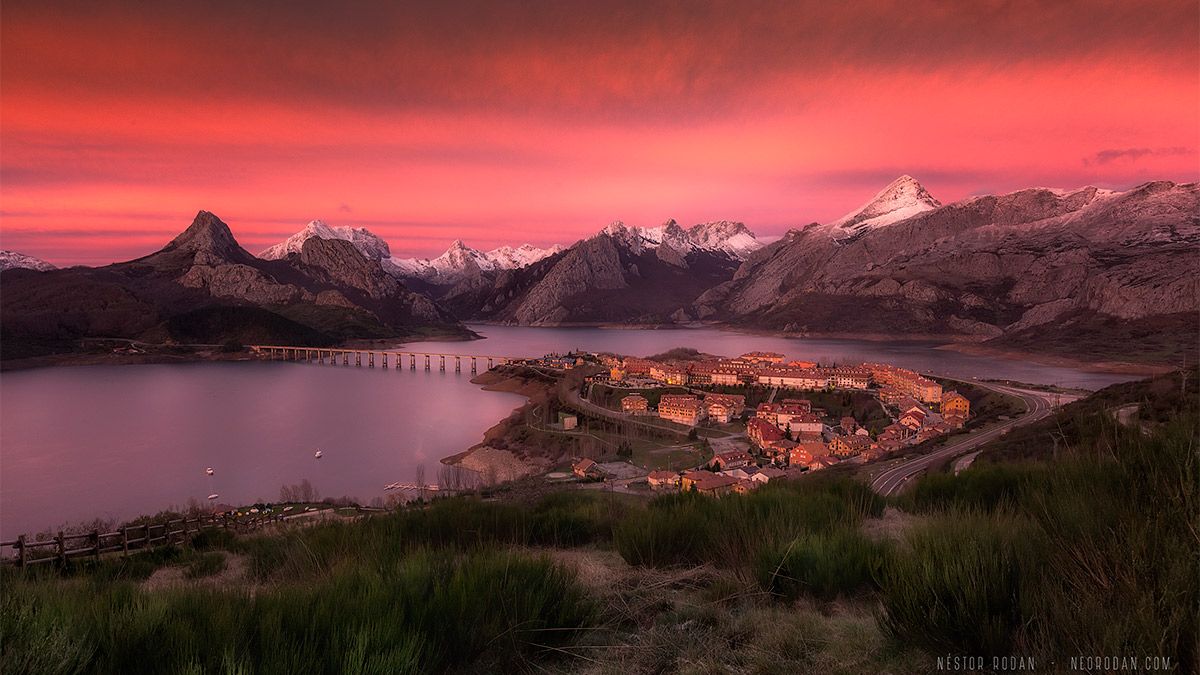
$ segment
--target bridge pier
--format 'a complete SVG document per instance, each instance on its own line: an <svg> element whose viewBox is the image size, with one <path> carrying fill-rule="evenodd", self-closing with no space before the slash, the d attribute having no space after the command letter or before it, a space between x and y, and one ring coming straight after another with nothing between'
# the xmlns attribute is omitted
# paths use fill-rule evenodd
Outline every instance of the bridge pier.
<svg viewBox="0 0 1200 675"><path fill-rule="evenodd" d="M490 370L493 368L493 360L490 356L487 359L487 369Z"/></svg>
<svg viewBox="0 0 1200 675"><path fill-rule="evenodd" d="M374 352L368 352L368 367L369 367L373 368L375 364L374 361L374 356L375 356Z"/></svg>
<svg viewBox="0 0 1200 675"><path fill-rule="evenodd" d="M477 374L477 359L473 357L470 360L470 369L472 374Z"/></svg>
<svg viewBox="0 0 1200 675"><path fill-rule="evenodd" d="M355 363L356 367L361 367L362 364L361 359L361 352L356 351L355 354Z"/></svg>
<svg viewBox="0 0 1200 675"><path fill-rule="evenodd" d="M388 366L388 355L385 351L381 354L382 364L382 368L387 370Z"/></svg>
<svg viewBox="0 0 1200 675"><path fill-rule="evenodd" d="M446 368L446 363L444 354L439 356L440 362L440 368L439 368L441 372L445 372Z"/></svg>
<svg viewBox="0 0 1200 675"><path fill-rule="evenodd" d="M455 372L460 374L461 370L461 357L456 356L455 359Z"/></svg>
<svg viewBox="0 0 1200 675"><path fill-rule="evenodd" d="M410 354L410 370L415 371L416 367L417 360L415 354Z"/></svg>
<svg viewBox="0 0 1200 675"><path fill-rule="evenodd" d="M428 371L430 370L430 355L426 354L425 357L425 370Z"/></svg>

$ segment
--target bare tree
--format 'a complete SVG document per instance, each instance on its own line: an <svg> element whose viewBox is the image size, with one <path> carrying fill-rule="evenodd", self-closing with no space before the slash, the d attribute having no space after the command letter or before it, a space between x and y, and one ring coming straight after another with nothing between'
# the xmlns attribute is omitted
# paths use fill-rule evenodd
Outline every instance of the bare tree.
<svg viewBox="0 0 1200 675"><path fill-rule="evenodd" d="M425 468L424 464L420 464L416 467L415 474L415 480L420 498L424 500L426 491L425 472Z"/></svg>

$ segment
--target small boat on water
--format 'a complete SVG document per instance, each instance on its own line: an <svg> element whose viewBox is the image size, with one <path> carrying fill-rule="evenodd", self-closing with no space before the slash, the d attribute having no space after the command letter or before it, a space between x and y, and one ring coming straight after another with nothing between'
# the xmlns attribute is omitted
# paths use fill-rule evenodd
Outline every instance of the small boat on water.
<svg viewBox="0 0 1200 675"><path fill-rule="evenodd" d="M315 453L314 457L319 460L322 456L322 453L318 448Z"/></svg>
<svg viewBox="0 0 1200 675"><path fill-rule="evenodd" d="M209 500L214 500L218 498L220 494L214 493L209 495L207 498Z"/></svg>
<svg viewBox="0 0 1200 675"><path fill-rule="evenodd" d="M207 476L213 476L214 474L214 470L212 467L208 467L205 471Z"/></svg>

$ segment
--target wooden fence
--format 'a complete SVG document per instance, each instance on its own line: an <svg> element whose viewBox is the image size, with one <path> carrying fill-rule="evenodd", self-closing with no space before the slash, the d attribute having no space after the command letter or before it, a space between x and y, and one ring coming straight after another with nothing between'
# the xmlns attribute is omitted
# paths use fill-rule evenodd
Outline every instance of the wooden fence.
<svg viewBox="0 0 1200 675"><path fill-rule="evenodd" d="M284 521L283 514L265 514L250 518L231 518L226 515L210 515L122 527L114 532L101 532L97 530L80 534L65 534L61 531L51 539L30 542L24 534L12 541L0 541L0 551L10 548L15 549L17 555L0 558L0 563L22 566L53 562L63 565L71 558L91 557L98 561L102 554L120 552L124 557L132 551L145 550L184 542L203 531L218 529L237 531L247 531L272 523Z"/></svg>

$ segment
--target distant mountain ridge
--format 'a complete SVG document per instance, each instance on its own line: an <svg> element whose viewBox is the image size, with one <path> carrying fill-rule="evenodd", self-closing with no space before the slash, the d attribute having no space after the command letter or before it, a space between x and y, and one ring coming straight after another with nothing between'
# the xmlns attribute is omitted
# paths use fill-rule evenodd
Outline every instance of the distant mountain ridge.
<svg viewBox="0 0 1200 675"><path fill-rule="evenodd" d="M386 241L364 228L332 227L319 220L313 220L293 236L261 252L258 257L271 260L281 259L297 251L304 241L313 238L346 240L352 243L371 259L378 260L386 271L400 278L414 279L437 286L452 286L479 273L496 272L524 268L564 251L567 247L560 245L542 248L526 244L516 247L506 245L484 252L466 245L461 239L455 240L442 255L429 259L391 257ZM660 226L651 228L631 227L617 220L602 231L622 240L630 249L639 252L665 245L682 256L695 251L719 252L738 260L743 260L763 245L742 222L722 221L698 224L685 230L672 219Z"/></svg>
<svg viewBox="0 0 1200 675"><path fill-rule="evenodd" d="M13 251L5 250L0 250L0 271L11 269L30 269L40 271L46 271L56 269L56 266L38 258Z"/></svg>
<svg viewBox="0 0 1200 675"><path fill-rule="evenodd" d="M0 330L3 334L3 359L74 350L80 337L126 338L154 342L221 344L228 342L326 345L348 339L401 337L430 334L471 336L452 315L425 296L409 289L347 239L308 237L281 260L262 260L239 246L228 226L213 214L202 210L186 230L158 251L138 259L97 268L79 267L43 272L15 269L3 272L3 304L0 308Z"/></svg>
<svg viewBox="0 0 1200 675"><path fill-rule="evenodd" d="M1196 271L1200 262L1200 190L1196 183L1177 184L1160 180L1119 192L1089 187L1071 191L1034 188L1001 195L980 196L937 207L910 183L903 191L918 198L881 213L861 210L836 224L795 229L745 262L730 281L717 285L698 299L696 309L727 323L799 333L936 334L970 336L995 345L1064 353L1137 351L1137 340L1149 353L1178 354L1195 352L1200 305ZM890 213L917 213L890 220Z"/></svg>

